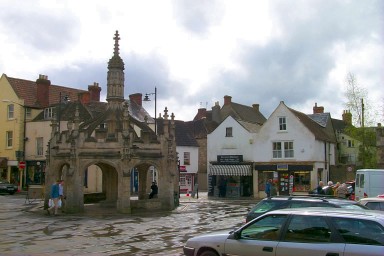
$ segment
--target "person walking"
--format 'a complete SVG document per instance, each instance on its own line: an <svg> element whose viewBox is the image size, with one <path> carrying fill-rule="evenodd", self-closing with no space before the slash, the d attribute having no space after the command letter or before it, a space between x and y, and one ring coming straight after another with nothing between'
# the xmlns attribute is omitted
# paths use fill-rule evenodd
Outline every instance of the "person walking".
<svg viewBox="0 0 384 256"><path fill-rule="evenodd" d="M63 209L63 208L65 204L64 188L64 180L60 180L59 187L59 195L61 203L60 207L62 212L64 212Z"/></svg>
<svg viewBox="0 0 384 256"><path fill-rule="evenodd" d="M51 186L50 197L53 201L53 205L48 208L47 211L48 215L51 215L51 210L54 210L53 215L57 215L58 207L60 196L59 188L60 180L58 180L53 184Z"/></svg>
<svg viewBox="0 0 384 256"><path fill-rule="evenodd" d="M158 194L158 187L156 183L157 182L152 182L151 188L151 192L149 196L149 199L151 199L156 195Z"/></svg>

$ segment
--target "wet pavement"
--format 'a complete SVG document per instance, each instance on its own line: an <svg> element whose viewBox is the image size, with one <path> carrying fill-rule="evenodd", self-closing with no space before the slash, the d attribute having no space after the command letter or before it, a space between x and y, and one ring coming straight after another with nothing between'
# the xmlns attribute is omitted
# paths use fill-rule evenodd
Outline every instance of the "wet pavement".
<svg viewBox="0 0 384 256"><path fill-rule="evenodd" d="M180 206L175 210L168 212L153 212L127 215L115 213L115 210L102 209L97 204L91 205L86 205L84 213L76 215L61 214L57 216L48 216L43 209L42 202L34 202L30 204L25 201L25 196L21 194L11 195L0 195L0 255L7 255L183 255L182 248L187 239L200 234L224 230L230 230L242 224L246 213L257 201L249 199L241 200L237 199L231 200L208 199L206 193L199 193L199 199L185 196L180 197Z"/></svg>

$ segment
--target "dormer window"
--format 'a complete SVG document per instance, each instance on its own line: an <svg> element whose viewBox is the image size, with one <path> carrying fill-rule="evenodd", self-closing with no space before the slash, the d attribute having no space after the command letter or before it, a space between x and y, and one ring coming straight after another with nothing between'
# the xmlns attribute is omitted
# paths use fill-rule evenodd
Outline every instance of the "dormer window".
<svg viewBox="0 0 384 256"><path fill-rule="evenodd" d="M281 131L285 131L287 130L286 121L286 117L279 117L279 130Z"/></svg>
<svg viewBox="0 0 384 256"><path fill-rule="evenodd" d="M54 108L52 107L48 107L50 108L45 108L44 111L44 119L53 119L54 117Z"/></svg>

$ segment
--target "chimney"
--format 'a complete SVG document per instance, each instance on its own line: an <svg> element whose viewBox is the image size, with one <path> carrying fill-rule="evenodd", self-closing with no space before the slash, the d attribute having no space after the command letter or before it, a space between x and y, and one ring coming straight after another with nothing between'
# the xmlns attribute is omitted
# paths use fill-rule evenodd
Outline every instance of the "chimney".
<svg viewBox="0 0 384 256"><path fill-rule="evenodd" d="M99 83L94 82L94 84L93 85L89 85L88 87L88 91L90 95L90 101L93 102L100 102L100 95L101 87L99 87Z"/></svg>
<svg viewBox="0 0 384 256"><path fill-rule="evenodd" d="M317 103L315 103L315 106L313 108L313 114L322 113L324 113L324 107L323 106L319 106L318 108Z"/></svg>
<svg viewBox="0 0 384 256"><path fill-rule="evenodd" d="M352 115L349 110L344 110L342 115L342 119L344 122L345 123L348 125L352 125Z"/></svg>
<svg viewBox="0 0 384 256"><path fill-rule="evenodd" d="M224 105L229 105L231 103L231 99L232 97L227 95L225 96L224 97Z"/></svg>
<svg viewBox="0 0 384 256"><path fill-rule="evenodd" d="M206 114L207 114L206 108L199 108L198 111L196 118L196 120L202 119L206 118Z"/></svg>
<svg viewBox="0 0 384 256"><path fill-rule="evenodd" d="M215 123L219 123L221 122L220 111L220 107L219 102L215 102L215 104L212 108L212 121L217 122Z"/></svg>
<svg viewBox="0 0 384 256"><path fill-rule="evenodd" d="M255 111L255 112L259 112L259 104L253 104L252 106Z"/></svg>
<svg viewBox="0 0 384 256"><path fill-rule="evenodd" d="M137 105L142 106L142 93L137 93L129 95L130 102L131 101L132 101L136 103Z"/></svg>
<svg viewBox="0 0 384 256"><path fill-rule="evenodd" d="M47 76L46 75L42 75L40 74L38 79L36 81L36 97L38 104L40 104L41 107L44 108L49 106L49 92L51 83Z"/></svg>

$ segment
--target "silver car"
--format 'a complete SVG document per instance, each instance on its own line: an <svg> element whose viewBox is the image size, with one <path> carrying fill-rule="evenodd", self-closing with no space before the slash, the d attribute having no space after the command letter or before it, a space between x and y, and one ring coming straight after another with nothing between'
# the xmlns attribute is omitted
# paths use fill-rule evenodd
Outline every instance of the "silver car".
<svg viewBox="0 0 384 256"><path fill-rule="evenodd" d="M384 255L384 213L379 211L365 210L354 211L349 209L335 208L298 208L294 209L282 209L269 212L253 220L232 232L207 234L188 239L183 249L186 256L210 256L235 255L248 256L252 255L265 256L322 256L326 255L365 256Z"/></svg>

